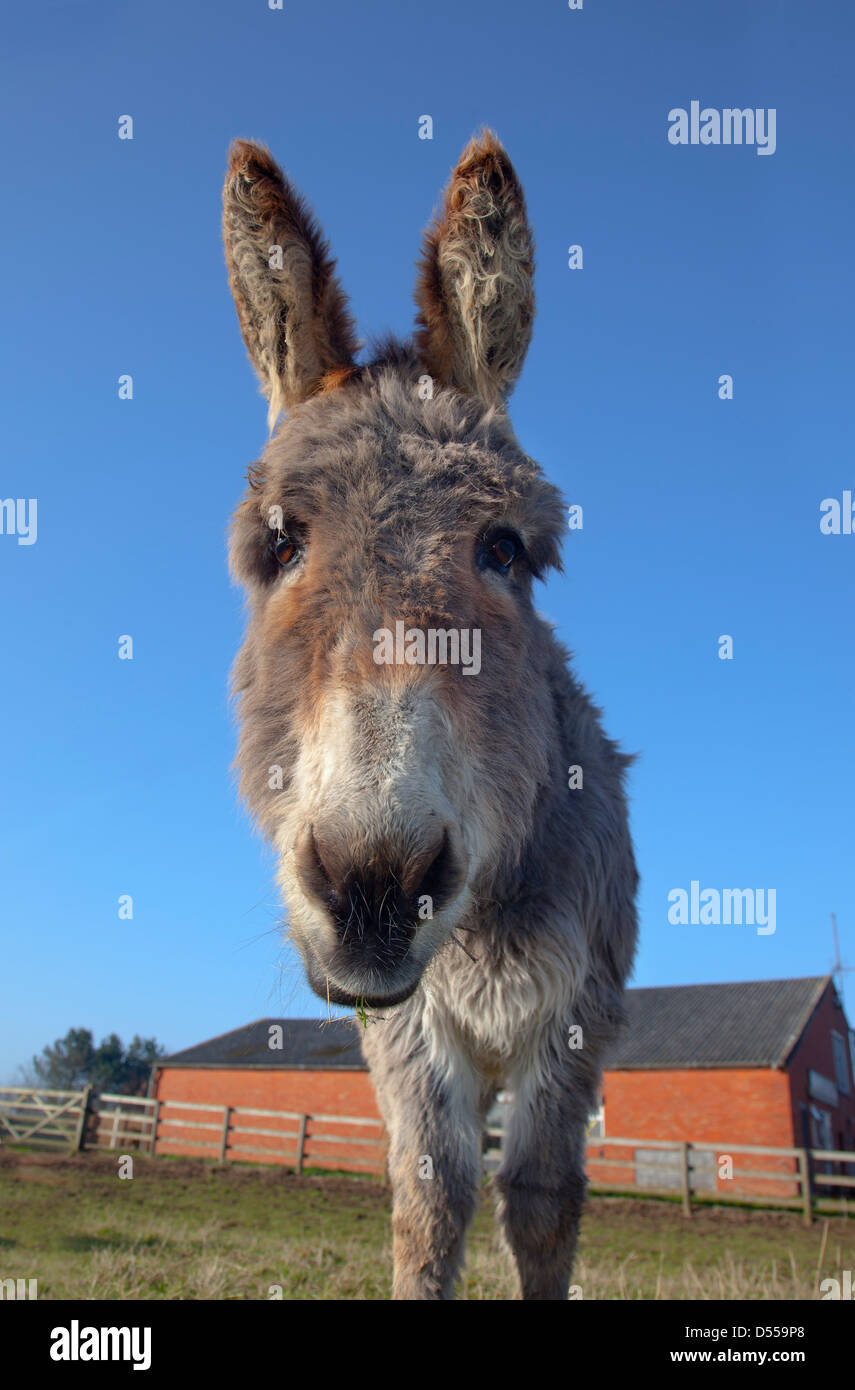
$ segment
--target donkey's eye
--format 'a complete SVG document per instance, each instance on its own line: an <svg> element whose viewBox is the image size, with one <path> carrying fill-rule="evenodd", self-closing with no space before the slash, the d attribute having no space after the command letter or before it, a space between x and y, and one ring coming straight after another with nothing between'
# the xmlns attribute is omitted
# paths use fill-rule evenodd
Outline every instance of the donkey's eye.
<svg viewBox="0 0 855 1390"><path fill-rule="evenodd" d="M479 564L483 567L489 567L505 575L509 572L515 560L524 554L524 547L518 537L512 533L502 532L501 534L485 537L479 548Z"/></svg>
<svg viewBox="0 0 855 1390"><path fill-rule="evenodd" d="M285 534L280 534L273 547L274 554L279 565L284 568L292 564L300 552L300 547L294 539Z"/></svg>
<svg viewBox="0 0 855 1390"><path fill-rule="evenodd" d="M516 541L511 536L503 536L496 541L491 548L491 555L503 569L508 569L518 554L518 547Z"/></svg>

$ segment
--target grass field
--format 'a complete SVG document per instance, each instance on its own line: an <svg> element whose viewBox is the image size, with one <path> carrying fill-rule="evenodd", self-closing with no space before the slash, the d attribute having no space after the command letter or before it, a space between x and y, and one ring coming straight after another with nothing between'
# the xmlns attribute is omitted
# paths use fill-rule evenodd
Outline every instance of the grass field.
<svg viewBox="0 0 855 1390"><path fill-rule="evenodd" d="M0 1150L0 1278L37 1278L39 1299L266 1299L278 1284L284 1299L386 1299L392 1282L388 1191L378 1180L328 1174L297 1177L285 1169L134 1156L134 1178L120 1181L116 1156L96 1152L69 1157ZM797 1214L711 1207L686 1220L672 1203L594 1196L588 1205L574 1278L586 1299L816 1298L818 1280L855 1267L855 1221L836 1217L806 1229ZM470 1234L461 1298L495 1300L514 1297L510 1258L499 1241L487 1193Z"/></svg>

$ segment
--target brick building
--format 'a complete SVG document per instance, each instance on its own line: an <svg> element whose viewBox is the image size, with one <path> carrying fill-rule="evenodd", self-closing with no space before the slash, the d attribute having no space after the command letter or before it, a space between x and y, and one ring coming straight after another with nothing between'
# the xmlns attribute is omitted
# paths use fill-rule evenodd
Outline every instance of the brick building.
<svg viewBox="0 0 855 1390"><path fill-rule="evenodd" d="M608 1137L855 1150L855 1044L831 976L801 979L634 989L628 992L629 1024L604 1074L603 1107L591 1126L592 1154L633 1159L634 1172L598 1169L593 1181L661 1185L661 1163L655 1149L609 1150ZM176 1108L178 1103L344 1117L379 1118L375 1095L360 1051L358 1029L348 1022L320 1023L310 1020L263 1019L160 1060L153 1073L151 1093L162 1103L157 1152L210 1153L216 1141L217 1114ZM261 1132L249 1143L228 1137L228 1157L275 1161L282 1142ZM741 1167L791 1172L791 1159L743 1156ZM321 1162L332 1140L312 1142L310 1133L306 1162ZM324 1133L345 1137L355 1131L344 1124L324 1122ZM355 1144L341 1151L357 1163L366 1150ZM749 1179L749 1191L785 1190ZM275 1123L258 1115L253 1127L262 1131Z"/></svg>
<svg viewBox="0 0 855 1390"><path fill-rule="evenodd" d="M609 1062L604 1081L604 1134L664 1139L724 1139L747 1144L855 1149L855 1055L851 1033L831 976L798 979L635 989L628 991L629 1024Z"/></svg>
<svg viewBox="0 0 855 1390"><path fill-rule="evenodd" d="M295 1150L301 1115L324 1117L309 1123L304 1146L306 1164L359 1171L382 1164L382 1155L375 1149L383 1127L347 1123L347 1117L380 1120L375 1095L354 1028L347 1022L322 1023L313 1020L262 1019L159 1060L153 1069L149 1092L159 1103L156 1152L276 1163ZM285 1121L264 1112L289 1112L294 1118Z"/></svg>
<svg viewBox="0 0 855 1390"><path fill-rule="evenodd" d="M798 979L635 989L628 992L629 1025L604 1072L603 1107L592 1126L592 1136L607 1141L597 1154L617 1156L606 1144L609 1136L639 1139L709 1141L719 1144L816 1148L855 1151L855 1043L831 976ZM656 1168L668 1162L665 1157L640 1147L634 1151L635 1181L642 1186L658 1186ZM792 1172L792 1160L767 1156L739 1155L738 1167ZM742 1184L746 1192L792 1195L787 1187L757 1179ZM629 1173L597 1169L602 1182L630 1182ZM700 1185L715 1187L715 1155L709 1154L709 1181ZM827 1171L839 1171L839 1165L823 1165Z"/></svg>

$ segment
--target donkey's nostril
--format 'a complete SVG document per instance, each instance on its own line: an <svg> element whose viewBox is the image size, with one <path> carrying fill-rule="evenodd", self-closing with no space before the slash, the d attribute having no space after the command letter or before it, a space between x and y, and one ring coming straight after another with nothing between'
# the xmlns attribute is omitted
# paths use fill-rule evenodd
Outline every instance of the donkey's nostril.
<svg viewBox="0 0 855 1390"><path fill-rule="evenodd" d="M296 844L295 851L297 873L304 888L310 894L329 903L330 895L341 894L345 891L347 875L346 857L336 853L331 838L316 835L313 825L305 827Z"/></svg>
<svg viewBox="0 0 855 1390"><path fill-rule="evenodd" d="M429 861L420 866L421 870L419 878L412 891L418 899L429 897L432 911L437 910L457 896L463 886L465 875L464 866L459 857L454 853L448 831L445 830L438 848L432 852Z"/></svg>
<svg viewBox="0 0 855 1390"><path fill-rule="evenodd" d="M306 826L295 848L297 872L305 892L324 904L340 932L357 927L359 936L378 934L384 937L401 933L409 937L426 914L421 910L428 897L431 916L460 893L465 879L465 864L453 846L452 838L446 828L425 848L409 852L382 848L350 854L345 837L318 826Z"/></svg>
<svg viewBox="0 0 855 1390"><path fill-rule="evenodd" d="M310 827L312 849L316 863L317 869L324 880L326 888L331 888L340 893L345 891L347 882L351 872L350 860L345 843L331 835Z"/></svg>

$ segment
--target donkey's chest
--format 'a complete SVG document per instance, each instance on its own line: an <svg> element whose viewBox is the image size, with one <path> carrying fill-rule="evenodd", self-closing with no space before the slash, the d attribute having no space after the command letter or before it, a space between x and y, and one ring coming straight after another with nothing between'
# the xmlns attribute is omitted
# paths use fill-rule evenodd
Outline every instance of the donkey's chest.
<svg viewBox="0 0 855 1390"><path fill-rule="evenodd" d="M463 955L446 958L430 980L431 1014L438 1027L452 1029L471 1060L485 1075L504 1076L513 1061L522 1061L551 1027L568 1015L573 992L571 973L554 968L556 963L528 953L501 949L480 955L473 963Z"/></svg>

